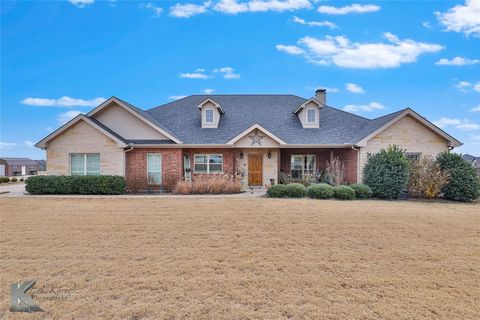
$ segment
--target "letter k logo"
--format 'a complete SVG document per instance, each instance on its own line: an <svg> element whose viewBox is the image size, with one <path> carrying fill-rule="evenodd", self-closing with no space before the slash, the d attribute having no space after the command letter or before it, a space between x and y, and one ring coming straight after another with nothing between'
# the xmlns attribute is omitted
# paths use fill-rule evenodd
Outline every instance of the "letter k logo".
<svg viewBox="0 0 480 320"><path fill-rule="evenodd" d="M17 283L11 284L10 289L11 296L10 307L10 312L31 312L44 311L35 303L36 302L25 293L29 290L35 285L36 281L31 279L30 281L26 281L22 283Z"/></svg>

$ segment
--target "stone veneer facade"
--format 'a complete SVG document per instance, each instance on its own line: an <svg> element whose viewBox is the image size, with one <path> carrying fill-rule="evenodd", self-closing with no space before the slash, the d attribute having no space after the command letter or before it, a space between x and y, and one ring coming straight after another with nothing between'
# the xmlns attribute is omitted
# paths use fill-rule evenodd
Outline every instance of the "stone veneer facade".
<svg viewBox="0 0 480 320"><path fill-rule="evenodd" d="M70 154L77 153L100 153L100 173L103 175L124 175L125 171L125 156L123 148L118 147L117 143L89 124L83 121L80 121L49 142L48 147L46 151L47 155L47 174L52 175L70 175Z"/></svg>

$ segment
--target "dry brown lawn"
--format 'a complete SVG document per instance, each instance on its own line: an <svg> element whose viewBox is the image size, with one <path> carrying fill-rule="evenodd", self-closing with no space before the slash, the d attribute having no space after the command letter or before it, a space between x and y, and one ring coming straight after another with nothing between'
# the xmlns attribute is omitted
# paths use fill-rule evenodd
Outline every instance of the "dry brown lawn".
<svg viewBox="0 0 480 320"><path fill-rule="evenodd" d="M244 198L201 199L135 198L1 198L1 250L0 317L19 319L402 319L478 319L480 314L480 206L476 204L364 201L340 202L336 201L252 199ZM13 314L8 311L10 283L37 278L37 284L31 291L39 305L47 312L32 314Z"/></svg>

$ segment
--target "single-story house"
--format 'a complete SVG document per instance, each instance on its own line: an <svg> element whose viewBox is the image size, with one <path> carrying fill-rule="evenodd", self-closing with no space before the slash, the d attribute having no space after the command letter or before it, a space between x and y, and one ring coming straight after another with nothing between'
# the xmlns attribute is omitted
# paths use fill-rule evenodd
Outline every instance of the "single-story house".
<svg viewBox="0 0 480 320"><path fill-rule="evenodd" d="M35 175L39 170L37 161L27 158L0 158L0 176L18 176Z"/></svg>
<svg viewBox="0 0 480 320"><path fill-rule="evenodd" d="M370 119L328 106L326 102L326 90L318 89L313 98L307 99L289 94L192 95L148 110L144 110L113 96L86 114L79 115L38 142L36 146L47 151L47 175L89 175L108 174L125 176L127 180L134 180L154 185L160 185L184 179L191 180L201 175L232 174L241 175L245 186L263 186L278 182L280 171L298 178L324 168L327 161L337 157L346 165L346 181L352 183L361 181L362 169L367 160L367 155L394 144L406 149L408 158L417 159L426 154L434 156L441 152L462 145L459 141L411 109L407 108L375 119Z"/></svg>

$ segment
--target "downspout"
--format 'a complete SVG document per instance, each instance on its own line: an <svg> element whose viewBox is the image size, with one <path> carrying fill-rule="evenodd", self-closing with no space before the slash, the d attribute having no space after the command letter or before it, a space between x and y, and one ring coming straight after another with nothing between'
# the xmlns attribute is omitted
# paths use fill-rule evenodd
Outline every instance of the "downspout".
<svg viewBox="0 0 480 320"><path fill-rule="evenodd" d="M351 146L351 148L357 152L357 183L360 183L360 148L357 149L355 146Z"/></svg>

